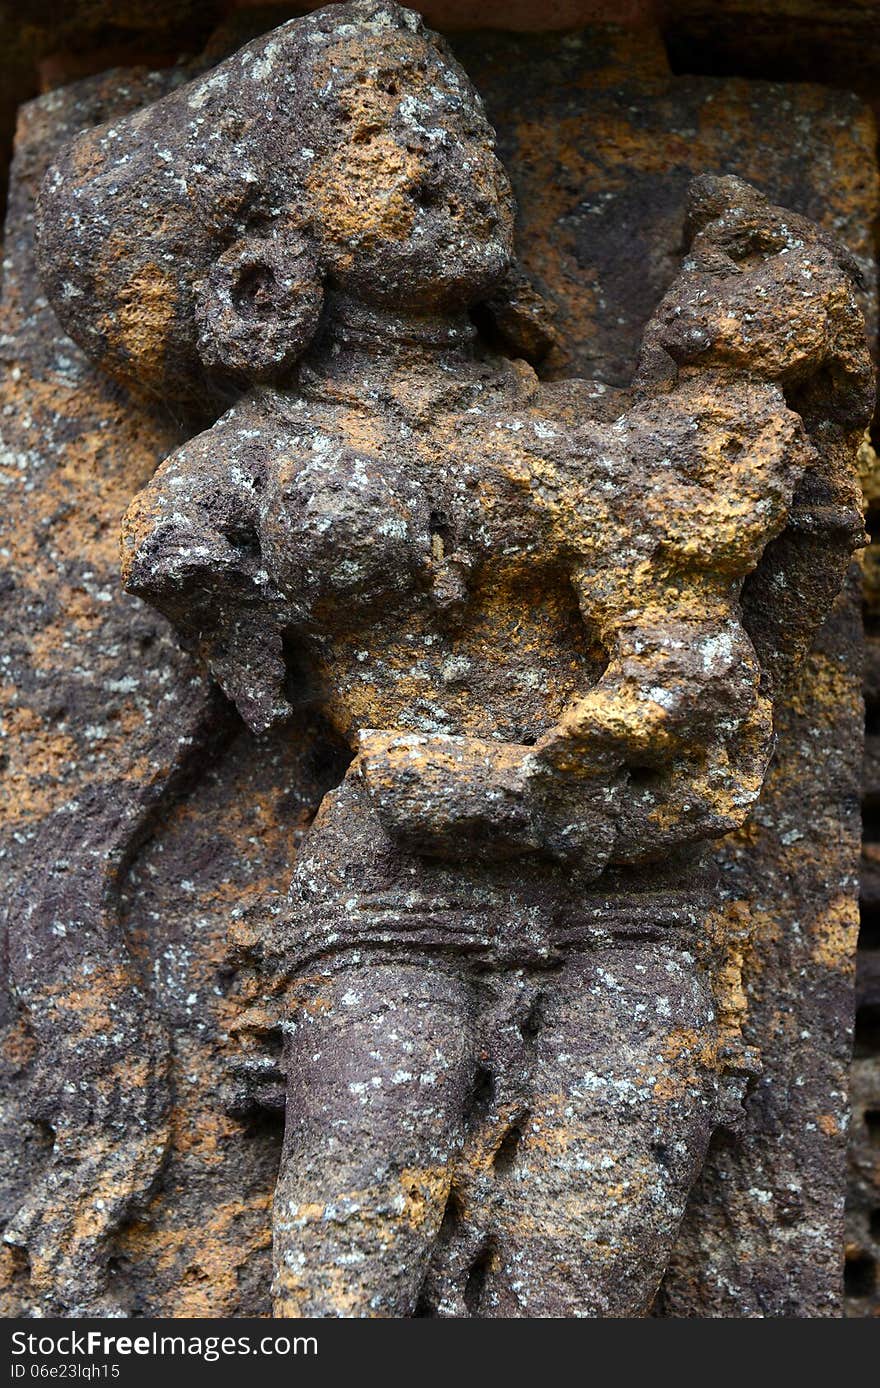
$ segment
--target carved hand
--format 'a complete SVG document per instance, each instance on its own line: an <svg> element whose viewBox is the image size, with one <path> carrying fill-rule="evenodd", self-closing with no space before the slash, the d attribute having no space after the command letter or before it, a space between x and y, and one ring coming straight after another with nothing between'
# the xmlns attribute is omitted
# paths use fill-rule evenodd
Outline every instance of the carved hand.
<svg viewBox="0 0 880 1388"><path fill-rule="evenodd" d="M523 795L522 748L514 744L453 736L416 734L403 731L366 730L360 734L360 751L355 765L387 830L425 852L445 856L482 850L493 855L536 851L539 845Z"/></svg>
<svg viewBox="0 0 880 1388"><path fill-rule="evenodd" d="M217 530L177 513L148 526L124 553L124 579L127 589L169 617L181 634L205 659L218 683L254 731L260 731L288 716L291 710L282 692L285 672L281 637L284 601L252 554ZM131 535L135 528L130 522L126 535Z"/></svg>
<svg viewBox="0 0 880 1388"><path fill-rule="evenodd" d="M497 858L538 853L577 858L585 877L596 876L604 869L614 842L615 776L600 762L593 776L581 774L578 781L577 809L531 773L532 748L525 745L462 737L371 731L361 735L361 749L356 765L387 830L425 854L456 858Z"/></svg>

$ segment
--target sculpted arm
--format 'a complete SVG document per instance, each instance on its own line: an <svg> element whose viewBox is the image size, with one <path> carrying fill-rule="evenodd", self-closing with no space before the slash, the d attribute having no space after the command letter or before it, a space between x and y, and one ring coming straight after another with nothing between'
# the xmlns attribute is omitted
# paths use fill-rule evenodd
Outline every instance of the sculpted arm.
<svg viewBox="0 0 880 1388"><path fill-rule="evenodd" d="M256 406L250 399L170 456L130 506L122 526L123 578L126 588L166 614L183 638L206 660L219 684L254 730L264 729L290 712L283 693L284 671L282 636L288 613L264 566L260 546L259 509L273 436L265 421L252 417Z"/></svg>

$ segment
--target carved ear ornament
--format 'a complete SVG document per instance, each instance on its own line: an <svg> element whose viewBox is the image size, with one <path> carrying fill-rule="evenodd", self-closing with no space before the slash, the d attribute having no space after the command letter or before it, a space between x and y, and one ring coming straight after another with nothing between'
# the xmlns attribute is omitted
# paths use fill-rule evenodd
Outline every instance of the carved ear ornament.
<svg viewBox="0 0 880 1388"><path fill-rule="evenodd" d="M198 354L206 367L250 382L279 383L290 371L315 334L323 305L324 291L317 256L310 242L302 235L279 231L269 237L245 236L228 247L194 285Z"/></svg>

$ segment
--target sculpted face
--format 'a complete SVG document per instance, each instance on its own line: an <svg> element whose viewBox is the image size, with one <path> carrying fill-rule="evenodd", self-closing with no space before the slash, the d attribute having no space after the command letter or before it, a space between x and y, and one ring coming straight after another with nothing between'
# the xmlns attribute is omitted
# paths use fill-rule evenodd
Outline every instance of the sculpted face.
<svg viewBox="0 0 880 1388"><path fill-rule="evenodd" d="M494 288L510 264L513 246L513 198L479 97L441 38L424 29L418 15L379 0L358 0L307 15L248 45L197 80L114 124L86 131L60 154L44 185L39 248L41 272L66 331L104 368L140 393L204 404L218 383L284 383L317 329L325 285L370 304L418 314L466 309Z"/></svg>
<svg viewBox="0 0 880 1388"><path fill-rule="evenodd" d="M397 33L368 46L358 44L357 62L352 62L352 40L344 40L328 59L337 73L349 61L352 75L338 93L338 141L317 157L305 184L328 276L342 288L368 301L417 310L457 308L474 301L493 287L509 267L513 248L513 200L507 176L494 151L494 133L465 74L434 45L417 35Z"/></svg>

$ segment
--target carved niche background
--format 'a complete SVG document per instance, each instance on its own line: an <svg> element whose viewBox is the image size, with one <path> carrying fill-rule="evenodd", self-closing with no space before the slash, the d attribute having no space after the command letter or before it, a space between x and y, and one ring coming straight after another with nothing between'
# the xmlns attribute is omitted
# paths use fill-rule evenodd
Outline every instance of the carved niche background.
<svg viewBox="0 0 880 1388"><path fill-rule="evenodd" d="M71 850L58 871L95 927L91 948L73 957L61 933L34 966L34 1035L8 1002L4 1035L3 1207L8 1219L48 1153L45 1127L34 1123L24 1153L19 1137L43 1026L56 1035L63 1010L113 1013L130 983L125 945L150 984L152 1004L172 1033L175 1104L168 1118L169 1161L157 1195L113 1239L115 1296L135 1314L263 1314L269 1301L268 1214L282 1128L269 1117L228 1117L228 1077L241 1001L236 967L251 934L247 906L285 890L297 842L324 787L337 778L338 754L304 718L300 730L254 740L218 705L156 617L118 591L116 527L131 496L187 430L183 422L136 405L98 376L60 332L35 283L31 241L33 193L51 153L76 130L151 100L181 76L124 71L56 91L22 110L11 189L3 299L5 494L2 591L11 638L4 656L5 710L17 749L3 779L8 813L4 871L37 861L41 834L67 834ZM606 28L575 36L456 36L455 50L484 96L521 204L519 243L525 265L559 310L555 346L535 345L548 377L579 370L614 384L628 378L640 329L676 268L684 187L696 171L735 172L841 235L872 273L871 225L876 213L873 126L858 99L828 89L670 75L662 48ZM772 780L753 824L721 853L739 895L757 904L760 927L746 970L754 1035L764 1045L764 1071L742 1140L718 1139L656 1311L668 1315L823 1315L836 1314L859 820L860 662L856 600L852 591L820 639L792 703ZM51 1269L26 1268L6 1246L7 1315L32 1305ZM236 24L211 41L213 59L247 37ZM154 790L172 763L180 767L172 798L158 799Z"/></svg>

